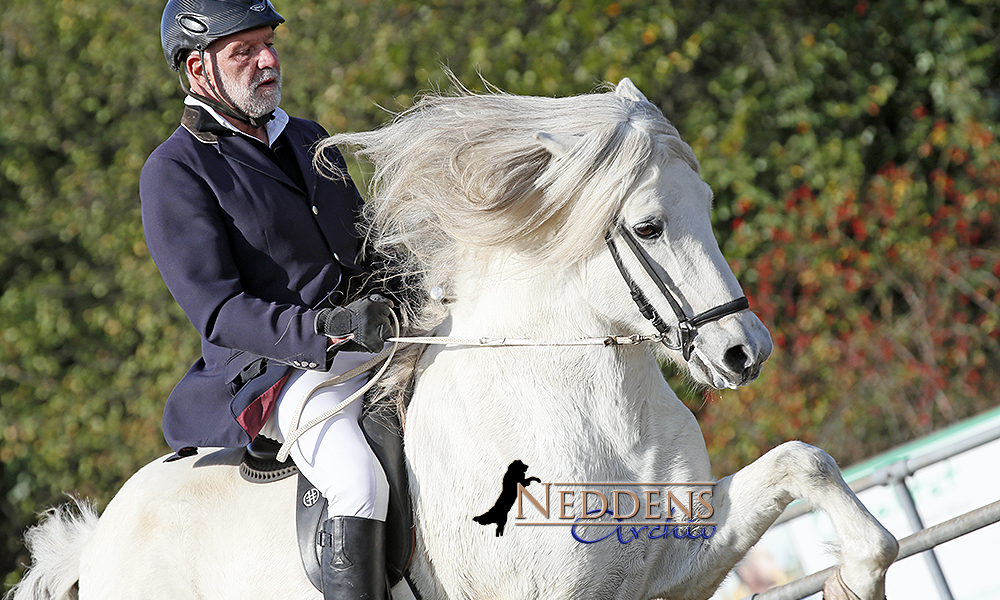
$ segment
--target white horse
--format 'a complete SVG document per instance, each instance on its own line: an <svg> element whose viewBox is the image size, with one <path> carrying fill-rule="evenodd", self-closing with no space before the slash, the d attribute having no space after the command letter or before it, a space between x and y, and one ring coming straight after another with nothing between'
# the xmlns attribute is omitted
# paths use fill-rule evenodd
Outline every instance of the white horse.
<svg viewBox="0 0 1000 600"><path fill-rule="evenodd" d="M376 166L368 217L372 243L401 257L422 301L411 316L414 331L473 342L410 347L397 364L395 383L412 383L404 440L418 539L410 578L423 599L600 598L706 599L793 499L804 499L829 514L840 541L840 570L827 583L827 597L883 599L885 572L897 554L897 543L850 491L829 454L803 443L789 441L711 487L710 502L690 516L715 519L714 535L645 536L654 529L631 529L634 538L582 544L575 528L525 525L516 510L538 517L552 485L648 486L662 499L714 482L699 424L662 378L656 357L684 364L695 382L717 388L734 388L752 381L773 347L764 325L740 303L743 293L714 239L710 224L711 190L700 178L697 159L663 115L626 78L612 91L569 98L522 97L503 94L428 96L389 125L373 132L335 136L326 142L354 146ZM28 534L35 561L12 598L102 598L319 598L301 568L292 533L294 483L247 484L236 473L237 450L224 450L170 463L155 461L130 478L102 515L58 510ZM520 459L540 481L520 489L540 504L512 508L502 537L472 520L493 502L506 467ZM540 342L636 334L663 344L477 347L479 337L530 338ZM658 327L642 316L625 280L637 287ZM549 509L587 513L590 505L559 504L573 494L554 498Z"/></svg>

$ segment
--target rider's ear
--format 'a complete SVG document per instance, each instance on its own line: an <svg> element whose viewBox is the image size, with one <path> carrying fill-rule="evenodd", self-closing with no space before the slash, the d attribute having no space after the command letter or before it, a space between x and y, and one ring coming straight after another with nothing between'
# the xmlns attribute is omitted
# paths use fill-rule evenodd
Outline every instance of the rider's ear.
<svg viewBox="0 0 1000 600"><path fill-rule="evenodd" d="M558 158L570 152L583 137L579 136L558 134L552 134L544 132L537 132L534 137L543 147L547 149L554 158Z"/></svg>
<svg viewBox="0 0 1000 600"><path fill-rule="evenodd" d="M184 62L189 82L191 85L195 80L200 81L204 79L205 75L204 68L204 64L198 52L191 51Z"/></svg>

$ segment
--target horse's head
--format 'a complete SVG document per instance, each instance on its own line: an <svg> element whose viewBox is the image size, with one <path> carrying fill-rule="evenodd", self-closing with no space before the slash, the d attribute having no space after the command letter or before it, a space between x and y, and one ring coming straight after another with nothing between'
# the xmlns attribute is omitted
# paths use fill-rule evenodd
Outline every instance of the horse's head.
<svg viewBox="0 0 1000 600"><path fill-rule="evenodd" d="M701 179L697 159L657 109L626 78L614 93L624 103L635 103L634 117L619 125L616 143L626 147L626 158L608 159L613 152L600 152L608 164L631 162L637 169L626 175L609 169L602 186L597 175L590 180L587 193L605 194L618 209L607 229L607 243L584 265L583 290L593 308L627 331L662 335L662 349L672 360L686 365L694 381L717 388L734 388L754 380L772 349L771 339L763 323L748 309L740 285L722 254L712 230L710 216L713 195L709 186ZM556 171L560 161L572 162L575 155L587 154L588 135L579 137L541 133L536 138L552 154Z"/></svg>
<svg viewBox="0 0 1000 600"><path fill-rule="evenodd" d="M553 276L579 281L584 303L599 322L587 324L612 329L580 332L589 335L657 333L657 329L642 317L609 250L620 249L622 267L659 315L669 357L687 364L695 381L720 388L749 383L773 348L767 331L754 314L729 303L744 297L714 238L710 224L711 190L700 178L697 159L666 118L626 78L614 92L555 98L490 94L429 95L385 127L373 132L335 135L322 143L352 145L375 166L370 197L365 209L370 243L402 259L400 269L414 275L425 299L414 309L416 329L432 330L461 304L482 306L475 294L504 292L502 312L522 326L516 335L539 334L524 318L531 310L519 304L533 295L513 286L526 269L535 271L543 288L551 291ZM669 294L663 294L645 268L664 281ZM509 334L509 322L489 324ZM678 322L691 331L680 337ZM516 272L496 272L500 264ZM504 285L483 285L484 278Z"/></svg>

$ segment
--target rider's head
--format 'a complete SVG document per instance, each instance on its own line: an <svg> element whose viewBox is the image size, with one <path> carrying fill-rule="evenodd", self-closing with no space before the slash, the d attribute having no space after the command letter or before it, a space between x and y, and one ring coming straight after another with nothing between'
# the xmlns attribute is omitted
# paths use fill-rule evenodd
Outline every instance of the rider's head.
<svg viewBox="0 0 1000 600"><path fill-rule="evenodd" d="M284 21L267 0L168 0L161 22L161 42L169 67L178 71L183 67L191 86L190 94L208 101L217 110L255 127L267 122L280 100L281 85L279 60L273 46L273 30Z"/></svg>

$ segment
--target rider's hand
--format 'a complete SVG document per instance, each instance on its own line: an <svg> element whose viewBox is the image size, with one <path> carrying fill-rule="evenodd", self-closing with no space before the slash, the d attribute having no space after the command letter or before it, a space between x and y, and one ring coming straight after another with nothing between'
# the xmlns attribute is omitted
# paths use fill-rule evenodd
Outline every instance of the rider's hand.
<svg viewBox="0 0 1000 600"><path fill-rule="evenodd" d="M318 314L315 325L316 332L331 338L350 338L347 342L339 346L338 350L349 351L358 351L379 352L382 348L385 338L390 334L392 304L390 300L378 294L372 294L342 307L324 309Z"/></svg>

